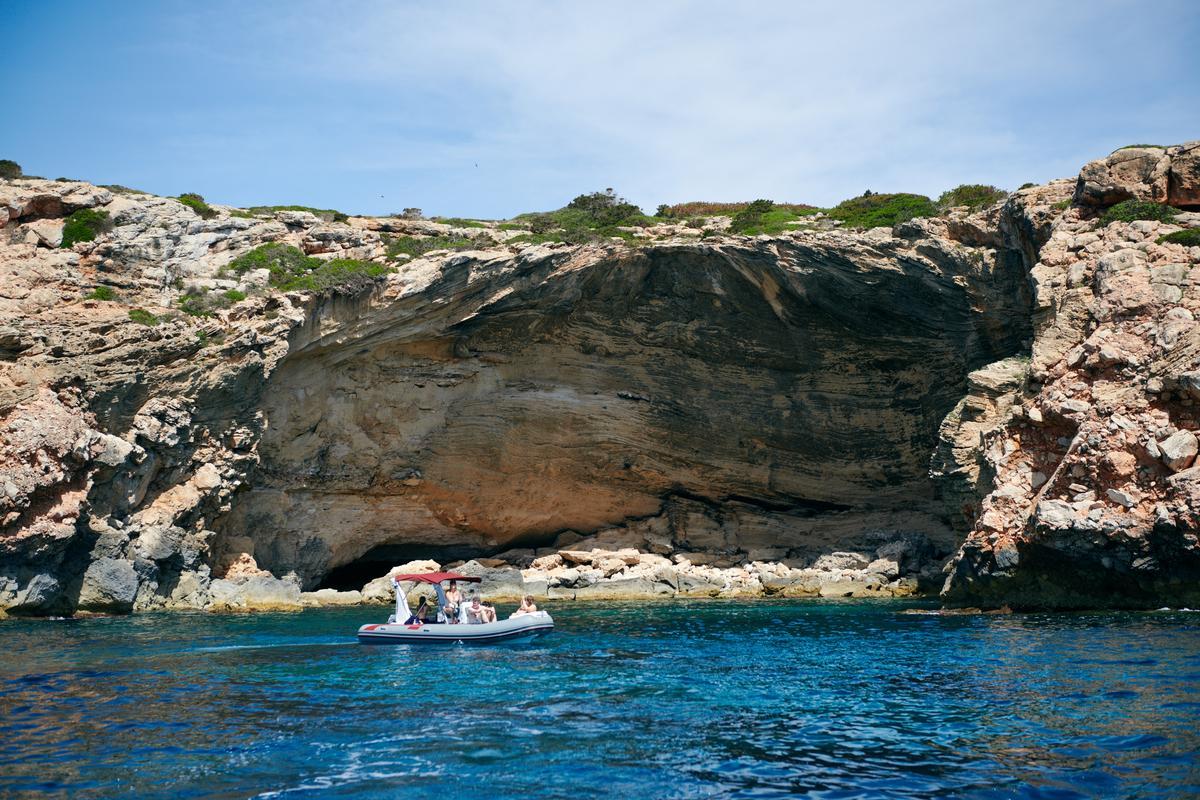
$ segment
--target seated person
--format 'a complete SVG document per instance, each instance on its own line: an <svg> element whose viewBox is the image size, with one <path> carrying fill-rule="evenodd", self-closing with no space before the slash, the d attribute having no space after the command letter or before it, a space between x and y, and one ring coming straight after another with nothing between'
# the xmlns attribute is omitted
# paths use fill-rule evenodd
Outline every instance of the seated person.
<svg viewBox="0 0 1200 800"><path fill-rule="evenodd" d="M429 617L431 611L429 607L425 596L420 596L417 609L411 614L404 624L408 625L415 624L426 624L430 622Z"/></svg>
<svg viewBox="0 0 1200 800"><path fill-rule="evenodd" d="M481 603L481 610L483 617L482 622L495 622L497 618L495 607L492 603Z"/></svg>
<svg viewBox="0 0 1200 800"><path fill-rule="evenodd" d="M469 623L478 624L496 620L495 619L494 609L489 609L481 604L479 597L473 594L470 604L466 608L466 612Z"/></svg>
<svg viewBox="0 0 1200 800"><path fill-rule="evenodd" d="M525 614L536 613L538 609L535 603L532 595L525 595L522 599L520 606L511 616L517 616Z"/></svg>

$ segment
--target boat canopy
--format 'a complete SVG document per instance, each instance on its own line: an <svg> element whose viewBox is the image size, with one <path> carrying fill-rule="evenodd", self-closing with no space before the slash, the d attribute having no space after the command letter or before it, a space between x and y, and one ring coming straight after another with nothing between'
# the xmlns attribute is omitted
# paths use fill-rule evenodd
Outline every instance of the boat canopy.
<svg viewBox="0 0 1200 800"><path fill-rule="evenodd" d="M451 572L435 572L433 573L407 574L401 574L392 576L393 580L400 581L414 581L437 585L445 581L453 580L455 581L477 583L481 582L483 578L471 576L467 576Z"/></svg>

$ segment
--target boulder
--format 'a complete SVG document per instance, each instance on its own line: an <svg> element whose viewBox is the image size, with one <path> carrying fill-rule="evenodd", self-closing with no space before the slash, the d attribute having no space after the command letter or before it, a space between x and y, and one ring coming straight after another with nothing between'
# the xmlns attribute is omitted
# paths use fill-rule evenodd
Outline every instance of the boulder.
<svg viewBox="0 0 1200 800"><path fill-rule="evenodd" d="M302 608L300 587L297 581L276 578L272 576L255 576L238 583L222 579L212 581L210 588L211 600L209 610L216 611L257 610L298 610Z"/></svg>
<svg viewBox="0 0 1200 800"><path fill-rule="evenodd" d="M1171 159L1168 181L1168 203L1175 206L1193 206L1200 205L1200 141L1193 141L1171 148L1167 151Z"/></svg>
<svg viewBox="0 0 1200 800"><path fill-rule="evenodd" d="M126 560L110 558L101 558L92 562L84 573L77 604L78 610L117 613L128 613L132 609L138 586L137 576L133 563Z"/></svg>
<svg viewBox="0 0 1200 800"><path fill-rule="evenodd" d="M812 566L813 570L825 571L860 570L865 568L869 565L871 560L863 554L855 552L835 552L820 556Z"/></svg>
<svg viewBox="0 0 1200 800"><path fill-rule="evenodd" d="M1118 150L1104 158L1093 161L1084 166L1078 177L1073 201L1080 205L1105 207L1129 199L1135 199L1166 203L1168 198L1168 176L1172 162L1164 149L1155 147L1131 147Z"/></svg>
<svg viewBox="0 0 1200 800"><path fill-rule="evenodd" d="M1196 436L1192 431L1180 430L1157 444L1163 463L1173 472L1178 472L1189 468L1195 461L1200 444Z"/></svg>
<svg viewBox="0 0 1200 800"><path fill-rule="evenodd" d="M340 591L332 589L323 589L311 592L302 592L299 597L304 605L321 606L337 606L358 605L363 603L363 596L361 592L353 590L347 591Z"/></svg>

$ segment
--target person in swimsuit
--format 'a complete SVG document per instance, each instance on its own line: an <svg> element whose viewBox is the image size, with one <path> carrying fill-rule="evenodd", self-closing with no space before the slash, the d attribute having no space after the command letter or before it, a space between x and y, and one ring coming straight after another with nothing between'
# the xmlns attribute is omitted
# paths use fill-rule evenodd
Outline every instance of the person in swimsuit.
<svg viewBox="0 0 1200 800"><path fill-rule="evenodd" d="M408 625L415 624L426 624L429 622L428 617L430 610L425 596L420 596L417 608L404 624Z"/></svg>
<svg viewBox="0 0 1200 800"><path fill-rule="evenodd" d="M448 589L445 593L447 604L444 611L448 621L457 622L458 618L459 608L462 603L462 595L455 580L450 580Z"/></svg>
<svg viewBox="0 0 1200 800"><path fill-rule="evenodd" d="M518 609L514 612L512 616L516 616L525 614L536 613L538 609L535 603L532 595L525 595Z"/></svg>

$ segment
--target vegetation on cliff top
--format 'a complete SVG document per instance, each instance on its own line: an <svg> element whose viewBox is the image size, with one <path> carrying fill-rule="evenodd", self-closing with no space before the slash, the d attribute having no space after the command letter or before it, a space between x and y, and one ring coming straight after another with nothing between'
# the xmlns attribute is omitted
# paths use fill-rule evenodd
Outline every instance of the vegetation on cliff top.
<svg viewBox="0 0 1200 800"><path fill-rule="evenodd" d="M1192 228L1174 232L1160 237L1155 241L1160 244L1165 243L1179 244L1187 247L1200 247L1200 228Z"/></svg>
<svg viewBox="0 0 1200 800"><path fill-rule="evenodd" d="M177 198L181 203L187 206L204 219L209 219L217 216L218 212L210 207L202 196L196 193L184 193Z"/></svg>
<svg viewBox="0 0 1200 800"><path fill-rule="evenodd" d="M7 159L0 159L0 179L14 179L22 177L22 170L20 166L17 162Z"/></svg>
<svg viewBox="0 0 1200 800"><path fill-rule="evenodd" d="M252 206L245 210L251 216L271 215L279 211L293 211L310 213L328 222L344 222L349 219L349 215L334 209L323 209L299 205L270 205L266 206Z"/></svg>
<svg viewBox="0 0 1200 800"><path fill-rule="evenodd" d="M221 272L230 271L240 275L252 270L265 269L269 271L270 284L284 291L304 290L317 291L338 287L352 287L364 285L390 272L391 268L385 264L349 259L324 260L306 255L296 247L276 242L262 245L232 261Z"/></svg>
<svg viewBox="0 0 1200 800"><path fill-rule="evenodd" d="M388 260L395 260L404 255L416 258L437 250L456 250L481 249L495 244L488 236L481 236L475 239L460 236L446 235L421 237L411 236L396 236L386 239L386 251Z"/></svg>
<svg viewBox="0 0 1200 800"><path fill-rule="evenodd" d="M1173 207L1153 202L1131 199L1116 204L1108 208L1100 217L1100 223L1103 227L1116 221L1129 222L1140 220L1148 220L1168 222L1174 219L1180 210Z"/></svg>
<svg viewBox="0 0 1200 800"><path fill-rule="evenodd" d="M930 198L922 195L904 193L886 194L876 194L869 191L860 196L843 201L827 212L830 217L841 220L846 227L858 228L891 227L898 223L915 218L937 216L938 208Z"/></svg>
<svg viewBox="0 0 1200 800"><path fill-rule="evenodd" d="M615 237L630 239L634 238L631 233L619 229L631 227L648 227L658 220L643 214L640 208L616 194L614 190L610 188L602 192L579 195L564 208L549 212L519 214L515 219L523 224L534 234L516 237L509 242L532 241L560 241L575 244L580 244Z"/></svg>
<svg viewBox="0 0 1200 800"><path fill-rule="evenodd" d="M944 211L951 208L965 206L969 211L973 212L1000 202L1008 196L1008 192L992 185L974 184L964 184L945 192L938 198L937 205L940 211Z"/></svg>
<svg viewBox="0 0 1200 800"><path fill-rule="evenodd" d="M101 233L111 229L112 223L106 211L94 209L79 209L67 217L63 230L61 245L63 249L68 249L78 242L92 241Z"/></svg>

